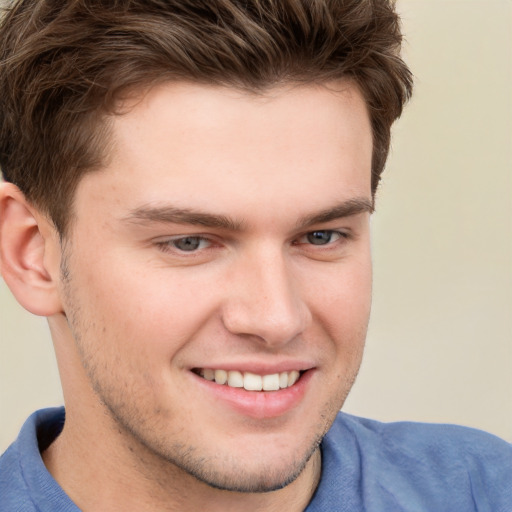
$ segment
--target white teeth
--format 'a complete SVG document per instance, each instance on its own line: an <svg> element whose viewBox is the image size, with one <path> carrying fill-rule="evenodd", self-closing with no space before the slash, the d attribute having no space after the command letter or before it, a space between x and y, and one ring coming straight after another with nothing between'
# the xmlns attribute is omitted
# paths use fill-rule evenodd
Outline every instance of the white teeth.
<svg viewBox="0 0 512 512"><path fill-rule="evenodd" d="M265 375L259 375L249 372L244 372L243 374L239 371L232 370L228 371L219 369L215 370L211 369L201 369L197 372L206 380L213 381L217 384L222 385L226 384L231 387L236 388L243 388L249 391L275 391L293 386L300 377L300 372L296 370L291 371Z"/></svg>
<svg viewBox="0 0 512 512"><path fill-rule="evenodd" d="M289 373L288 384L288 386L291 386L295 384L298 379L300 375L298 371L294 370Z"/></svg>
<svg viewBox="0 0 512 512"><path fill-rule="evenodd" d="M228 374L228 384L230 387L234 387L239 388L244 387L244 379L240 371L229 371Z"/></svg>
<svg viewBox="0 0 512 512"><path fill-rule="evenodd" d="M214 370L210 369L204 369L202 375L206 380L213 381L215 380L215 374Z"/></svg>
<svg viewBox="0 0 512 512"><path fill-rule="evenodd" d="M262 377L258 375L249 372L245 372L243 380L243 386L246 390L255 391L261 391L263 388Z"/></svg>
<svg viewBox="0 0 512 512"><path fill-rule="evenodd" d="M263 390L268 391L272 391L279 390L280 388L280 381L279 383L280 375L278 374L270 374L272 375L267 375L263 376L262 381L262 386Z"/></svg>
<svg viewBox="0 0 512 512"><path fill-rule="evenodd" d="M228 379L227 372L223 370L215 370L214 373L215 382L218 384L222 385L226 383Z"/></svg>

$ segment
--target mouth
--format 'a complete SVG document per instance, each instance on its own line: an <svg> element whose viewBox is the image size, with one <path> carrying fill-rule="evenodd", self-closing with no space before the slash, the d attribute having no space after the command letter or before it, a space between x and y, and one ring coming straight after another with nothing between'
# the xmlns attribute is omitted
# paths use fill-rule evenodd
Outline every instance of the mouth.
<svg viewBox="0 0 512 512"><path fill-rule="evenodd" d="M277 391L289 388L295 385L303 373L302 371L295 370L264 375L259 375L254 373L235 370L229 370L205 368L196 368L191 370L197 375L208 381L213 382L221 386L225 386L233 388L242 388L248 391Z"/></svg>

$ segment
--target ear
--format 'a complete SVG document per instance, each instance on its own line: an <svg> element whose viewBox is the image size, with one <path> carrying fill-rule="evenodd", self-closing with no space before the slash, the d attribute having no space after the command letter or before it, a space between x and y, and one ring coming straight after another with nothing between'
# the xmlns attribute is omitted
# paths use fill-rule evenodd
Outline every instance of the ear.
<svg viewBox="0 0 512 512"><path fill-rule="evenodd" d="M22 192L14 185L10 183L0 183L0 271L6 283L20 304L29 311L39 316L51 316L62 311L59 292L60 264L60 243L58 234L50 221L28 202Z"/></svg>

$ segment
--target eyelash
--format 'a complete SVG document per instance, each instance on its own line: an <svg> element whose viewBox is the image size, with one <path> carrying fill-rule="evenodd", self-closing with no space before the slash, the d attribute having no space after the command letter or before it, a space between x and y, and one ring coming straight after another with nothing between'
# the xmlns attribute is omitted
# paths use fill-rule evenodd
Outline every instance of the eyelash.
<svg viewBox="0 0 512 512"><path fill-rule="evenodd" d="M187 236L182 236L161 241L155 243L163 252L173 252L175 251L181 254L194 254L198 252L202 249L209 249L213 243L214 244L213 240L207 237L199 235L191 235ZM180 249L174 246L177 242L187 240L187 239L198 240L200 245L205 242L209 243L207 247L199 247L195 249L188 251Z"/></svg>
<svg viewBox="0 0 512 512"><path fill-rule="evenodd" d="M349 234L345 231L333 230L324 230L317 230L309 232L301 236L298 240L294 245L301 245L300 239L306 239L311 236L320 235L318 240L321 240L321 234L327 234L331 236L334 235L339 237L334 241L330 240L324 244L316 244L309 241L304 243L306 244L317 247L331 246L340 240L342 241L349 238Z"/></svg>
<svg viewBox="0 0 512 512"><path fill-rule="evenodd" d="M176 252L181 255L189 254L191 256L201 251L210 249L215 243L215 241L208 237L200 235L190 235L188 236L181 236L156 242L157 247L164 252ZM306 233L302 235L292 242L292 245L296 246L303 245L308 245L319 248L326 247L330 248L338 242L340 243L351 238L350 234L344 231L325 229L327 230L317 230ZM198 247L189 251L180 249L172 244L188 239L198 241L200 246L204 242L208 243L207 247ZM331 236L338 236L335 241L330 240L323 244L316 244L309 241L304 242L300 241L306 239L309 237L323 234L327 234Z"/></svg>

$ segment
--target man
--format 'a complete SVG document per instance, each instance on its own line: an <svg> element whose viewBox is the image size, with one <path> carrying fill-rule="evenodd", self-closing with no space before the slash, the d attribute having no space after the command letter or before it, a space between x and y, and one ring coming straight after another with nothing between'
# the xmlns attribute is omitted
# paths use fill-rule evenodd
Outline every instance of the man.
<svg viewBox="0 0 512 512"><path fill-rule="evenodd" d="M0 192L0 258L3 277L20 303L32 313L48 317L61 375L66 409L35 412L0 461L0 510L212 510L358 511L363 510L509 510L512 506L512 450L508 444L488 435L457 427L378 423L338 413L356 376L361 360L371 300L369 219L389 146L390 128L411 92L411 76L399 55L401 37L396 14L390 1L330 0L177 1L117 0L17 1L1 24L0 162L5 180Z"/></svg>

